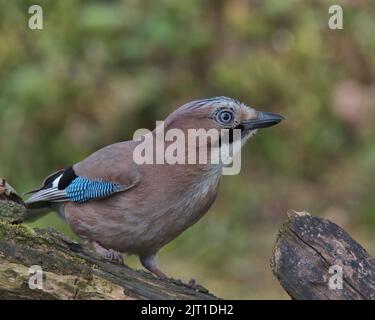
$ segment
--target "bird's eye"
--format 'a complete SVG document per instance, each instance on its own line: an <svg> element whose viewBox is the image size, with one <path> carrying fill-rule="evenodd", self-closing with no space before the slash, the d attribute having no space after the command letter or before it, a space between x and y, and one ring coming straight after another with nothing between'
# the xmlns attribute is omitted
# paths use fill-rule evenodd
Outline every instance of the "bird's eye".
<svg viewBox="0 0 375 320"><path fill-rule="evenodd" d="M229 111L222 111L218 113L216 117L219 122L225 124L229 124L233 121L234 117L233 113Z"/></svg>

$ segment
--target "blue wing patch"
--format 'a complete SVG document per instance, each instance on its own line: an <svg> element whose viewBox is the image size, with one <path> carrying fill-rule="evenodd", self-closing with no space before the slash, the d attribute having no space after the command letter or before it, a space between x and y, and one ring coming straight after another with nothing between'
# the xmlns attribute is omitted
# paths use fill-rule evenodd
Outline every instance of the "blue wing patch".
<svg viewBox="0 0 375 320"><path fill-rule="evenodd" d="M32 194L26 202L27 206L30 207L35 203L42 202L64 202L68 201L82 203L92 200L96 200L105 198L119 192L127 190L130 186L122 185L118 183L107 181L101 178L97 179L93 179L80 177L75 174L73 167L69 167L69 168L61 170L49 176L44 182L42 187L36 190L29 192Z"/></svg>
<svg viewBox="0 0 375 320"><path fill-rule="evenodd" d="M65 190L68 200L74 202L83 203L92 200L105 198L115 193L119 192L123 190L123 186L119 184L102 180L103 179L89 179L81 177L77 177L77 178L73 180Z"/></svg>

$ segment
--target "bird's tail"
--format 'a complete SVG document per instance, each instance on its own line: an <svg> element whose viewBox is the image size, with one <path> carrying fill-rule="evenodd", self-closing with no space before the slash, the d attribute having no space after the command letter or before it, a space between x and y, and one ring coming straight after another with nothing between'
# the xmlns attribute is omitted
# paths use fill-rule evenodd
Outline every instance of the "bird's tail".
<svg viewBox="0 0 375 320"><path fill-rule="evenodd" d="M30 208L28 205L27 208L26 214L24 218L24 222L33 222L37 220L47 214L52 211L50 207L48 206L37 208Z"/></svg>
<svg viewBox="0 0 375 320"><path fill-rule="evenodd" d="M26 204L26 208L27 208L25 217L24 218L24 222L33 222L47 214L51 212L55 212L59 214L62 218L64 218L62 202L55 202L37 201L39 202L35 202Z"/></svg>

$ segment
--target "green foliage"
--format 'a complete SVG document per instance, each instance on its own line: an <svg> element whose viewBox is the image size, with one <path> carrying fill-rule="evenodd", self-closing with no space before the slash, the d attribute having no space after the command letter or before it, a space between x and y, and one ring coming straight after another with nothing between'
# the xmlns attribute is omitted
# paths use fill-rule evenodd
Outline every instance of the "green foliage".
<svg viewBox="0 0 375 320"><path fill-rule="evenodd" d="M5 177L22 192L35 187L46 174L80 160L101 146L131 138L134 130L142 127L151 128L179 105L193 99L217 95L228 95L239 99L254 107L283 114L288 119L277 127L260 132L244 149L241 176L224 178L218 200L206 218L165 249L166 268L177 276L198 274L205 278L198 280L227 297L278 297L281 293L267 266L276 232L288 209L306 210L330 218L364 241L375 228L375 205L373 192L375 185L375 128L375 76L374 7L370 1L340 1L344 10L344 30L330 30L328 26L330 1L266 1L233 0L229 1L167 0L80 1L76 0L41 1L44 11L44 30L31 31L27 26L27 9L34 1L2 1L0 22L0 176ZM49 217L36 225L56 225L61 229L62 222ZM215 269L221 280L214 281L211 269ZM180 267L192 259L194 266ZM368 244L368 249L374 253L375 246ZM181 263L173 269L174 259Z"/></svg>

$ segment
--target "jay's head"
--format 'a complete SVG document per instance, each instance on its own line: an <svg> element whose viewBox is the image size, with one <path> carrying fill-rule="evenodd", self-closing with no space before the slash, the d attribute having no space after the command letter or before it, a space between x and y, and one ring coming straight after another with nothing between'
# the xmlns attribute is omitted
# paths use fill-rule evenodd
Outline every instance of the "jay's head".
<svg viewBox="0 0 375 320"><path fill-rule="evenodd" d="M241 139L243 143L259 129L269 127L275 125L284 119L282 116L272 113L258 111L234 99L226 97L214 97L190 102L182 106L170 115L165 121L165 129L177 128L186 131L189 129L202 129L206 130L215 129L217 130L226 129L230 134L233 129L239 129L241 133Z"/></svg>

